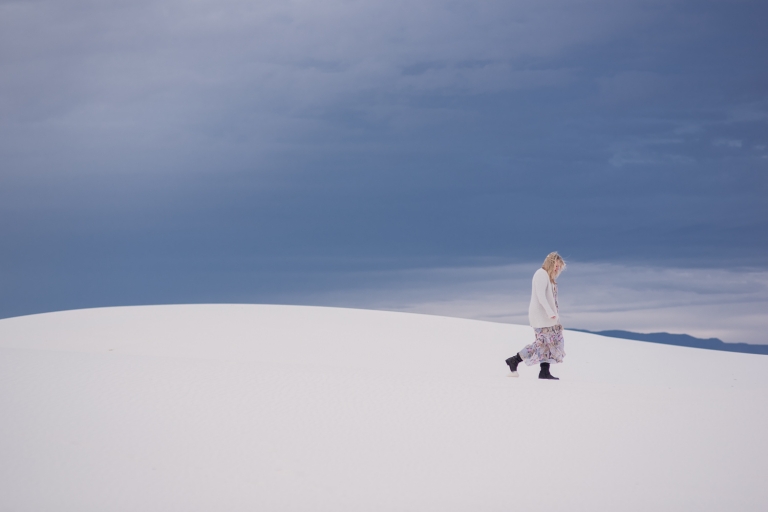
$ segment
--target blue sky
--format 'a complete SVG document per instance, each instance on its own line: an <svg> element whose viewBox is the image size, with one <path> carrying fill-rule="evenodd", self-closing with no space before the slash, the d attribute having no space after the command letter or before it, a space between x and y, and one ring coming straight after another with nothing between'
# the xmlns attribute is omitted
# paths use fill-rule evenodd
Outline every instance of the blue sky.
<svg viewBox="0 0 768 512"><path fill-rule="evenodd" d="M352 293L343 305L376 305L370 295L388 288L387 306L394 309L416 269L443 295L445 286L435 269L484 269L540 261L551 249L582 265L624 265L628 268L768 271L768 61L768 3L753 1L365 1L44 1L0 1L0 317L79 307L177 302L257 302L328 303L330 295ZM601 320L575 328L631 328Z"/></svg>

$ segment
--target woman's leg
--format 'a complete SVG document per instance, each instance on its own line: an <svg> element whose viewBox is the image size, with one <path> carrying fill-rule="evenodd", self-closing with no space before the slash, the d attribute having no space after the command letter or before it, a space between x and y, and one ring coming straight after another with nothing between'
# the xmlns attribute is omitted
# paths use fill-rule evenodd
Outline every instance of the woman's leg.
<svg viewBox="0 0 768 512"><path fill-rule="evenodd" d="M560 379L550 374L550 363L546 362L542 362L540 365L540 370L539 379L558 380Z"/></svg>
<svg viewBox="0 0 768 512"><path fill-rule="evenodd" d="M513 375L514 376L518 376L517 369L519 363L523 361L523 360L519 353L511 357L506 360L506 363L509 367Z"/></svg>

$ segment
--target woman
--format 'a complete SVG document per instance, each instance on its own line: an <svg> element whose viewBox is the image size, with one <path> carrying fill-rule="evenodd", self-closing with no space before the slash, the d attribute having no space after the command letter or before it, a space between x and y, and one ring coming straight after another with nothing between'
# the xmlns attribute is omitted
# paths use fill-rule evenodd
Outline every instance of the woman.
<svg viewBox="0 0 768 512"><path fill-rule="evenodd" d="M529 321L535 332L536 341L522 349L518 354L506 360L514 377L518 377L517 367L520 362L524 361L528 366L540 364L539 379L560 380L550 374L550 363L561 363L565 355L562 329L559 320L556 277L566 268L564 260L557 252L552 252L546 258L541 268L535 272L532 282L532 294L529 309Z"/></svg>

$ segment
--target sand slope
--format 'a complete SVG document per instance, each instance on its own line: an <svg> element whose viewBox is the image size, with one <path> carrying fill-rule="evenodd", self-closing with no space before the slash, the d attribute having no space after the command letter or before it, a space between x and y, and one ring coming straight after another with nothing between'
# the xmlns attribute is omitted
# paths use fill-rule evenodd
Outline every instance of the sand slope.
<svg viewBox="0 0 768 512"><path fill-rule="evenodd" d="M538 381L536 368L521 367L521 378L509 378L503 361L533 339L530 327L413 314L312 307L236 305L199 305L90 309L0 320L0 511L369 511L636 510L759 511L768 505L768 410L768 357L692 349L566 332L566 363L552 367L560 382Z"/></svg>

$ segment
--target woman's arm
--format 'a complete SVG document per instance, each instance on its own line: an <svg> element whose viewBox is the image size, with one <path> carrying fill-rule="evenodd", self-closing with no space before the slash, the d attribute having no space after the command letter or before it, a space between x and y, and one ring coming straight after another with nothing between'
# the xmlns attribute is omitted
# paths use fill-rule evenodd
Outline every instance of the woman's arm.
<svg viewBox="0 0 768 512"><path fill-rule="evenodd" d="M549 282L549 278L546 272L537 272L534 277L534 291L536 298L545 310L551 319L555 319L558 314L554 311L553 311L546 297L546 289Z"/></svg>

